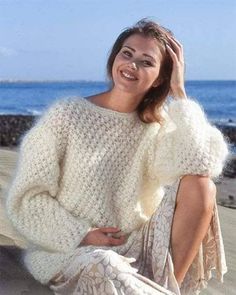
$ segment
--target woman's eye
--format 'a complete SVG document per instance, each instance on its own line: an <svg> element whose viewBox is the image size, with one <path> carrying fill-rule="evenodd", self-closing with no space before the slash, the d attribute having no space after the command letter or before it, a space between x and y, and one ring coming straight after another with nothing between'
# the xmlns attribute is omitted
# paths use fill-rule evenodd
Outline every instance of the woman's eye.
<svg viewBox="0 0 236 295"><path fill-rule="evenodd" d="M146 66L152 66L152 63L149 61L145 60L141 62Z"/></svg>
<svg viewBox="0 0 236 295"><path fill-rule="evenodd" d="M125 51L121 52L126 56L129 57L133 56L132 55L129 51Z"/></svg>

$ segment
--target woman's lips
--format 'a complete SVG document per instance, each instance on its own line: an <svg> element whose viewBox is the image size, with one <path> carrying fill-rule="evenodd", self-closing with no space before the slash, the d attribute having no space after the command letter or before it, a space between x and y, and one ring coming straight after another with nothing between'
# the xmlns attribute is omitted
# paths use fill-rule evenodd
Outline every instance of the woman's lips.
<svg viewBox="0 0 236 295"><path fill-rule="evenodd" d="M124 70L122 71L121 72L122 77L123 77L127 80L132 81L134 81L138 80L136 76L131 73L130 71Z"/></svg>

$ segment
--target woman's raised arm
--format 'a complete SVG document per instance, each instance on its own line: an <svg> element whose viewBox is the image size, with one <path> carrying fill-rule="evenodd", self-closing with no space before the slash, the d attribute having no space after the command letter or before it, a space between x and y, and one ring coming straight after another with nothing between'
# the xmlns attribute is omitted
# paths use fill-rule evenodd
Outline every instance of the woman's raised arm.
<svg viewBox="0 0 236 295"><path fill-rule="evenodd" d="M215 127L210 124L199 104L189 98L185 100L178 100L170 102L168 113L169 120L163 125L156 137L153 147L150 151L149 157L150 175L153 178L157 178L163 183L170 183L181 176L189 174L194 175L206 175L212 178L217 177L221 173L228 154L228 149L227 144L221 132Z"/></svg>

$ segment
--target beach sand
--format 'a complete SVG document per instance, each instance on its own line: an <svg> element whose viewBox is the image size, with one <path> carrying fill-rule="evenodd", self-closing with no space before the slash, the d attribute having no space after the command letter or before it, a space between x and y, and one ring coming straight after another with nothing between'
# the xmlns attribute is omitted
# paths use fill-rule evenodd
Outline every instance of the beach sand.
<svg viewBox="0 0 236 295"><path fill-rule="evenodd" d="M222 284L214 279L211 280L208 288L200 294L223 295L231 295L236 294L236 233L235 229L236 221L236 211L230 207L234 207L236 200L236 178L222 178L217 184L217 200L218 204L224 204L224 206L218 205L219 212L222 230L224 241L228 271L224 278L224 283ZM0 294L7 295L24 295L28 294L37 295L48 295L53 293L46 287L42 286L31 277L23 268L19 260L21 250L12 246L0 246ZM17 157L16 153L7 149L0 149L0 187L3 188L6 186L13 169L14 169ZM4 240L8 245L8 239ZM3 239L1 240L3 244Z"/></svg>

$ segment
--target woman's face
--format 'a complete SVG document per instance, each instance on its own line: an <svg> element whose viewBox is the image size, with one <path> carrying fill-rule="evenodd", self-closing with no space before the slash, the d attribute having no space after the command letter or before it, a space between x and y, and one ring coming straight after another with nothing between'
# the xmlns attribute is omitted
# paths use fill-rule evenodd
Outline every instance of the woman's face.
<svg viewBox="0 0 236 295"><path fill-rule="evenodd" d="M159 45L157 40L152 38L144 37L138 34L134 34L129 37L125 40L123 45L121 49L118 53L114 61L112 69L112 75L114 86L120 90L142 96L152 87L158 86L158 79L162 59L162 55L160 50Z"/></svg>

